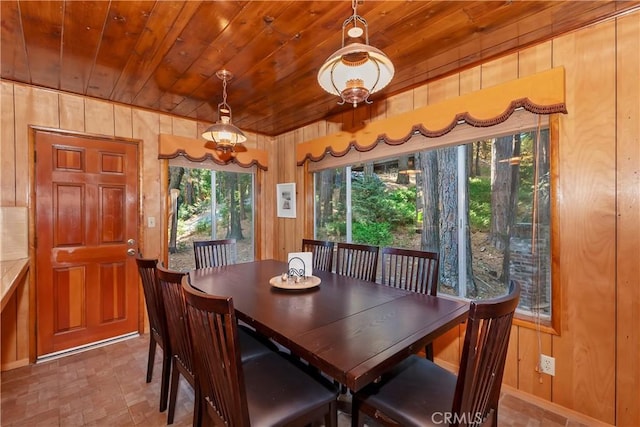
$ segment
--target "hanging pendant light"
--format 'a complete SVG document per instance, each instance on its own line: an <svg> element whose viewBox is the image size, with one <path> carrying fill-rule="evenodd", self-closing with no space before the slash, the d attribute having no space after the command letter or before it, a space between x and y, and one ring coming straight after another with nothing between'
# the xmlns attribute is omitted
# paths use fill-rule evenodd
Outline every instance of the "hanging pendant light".
<svg viewBox="0 0 640 427"><path fill-rule="evenodd" d="M237 145L246 141L247 139L243 132L232 123L232 115L231 108L227 103L227 81L232 79L233 74L226 70L218 70L215 75L223 81L223 100L218 106L218 121L205 130L201 137L215 144L215 149L226 154L235 151Z"/></svg>
<svg viewBox="0 0 640 427"><path fill-rule="evenodd" d="M352 0L353 15L345 20L342 26L342 48L333 53L323 64L318 73L318 83L327 92L341 97L339 104L351 103L355 108L359 102L372 103L368 98L372 94L386 87L393 77L394 73L394 67L390 59L380 50L369 45L368 32L368 26L366 20L357 14L357 0ZM354 25L346 31L349 38L356 39L365 34L365 44L353 42L345 46L345 31L350 24Z"/></svg>

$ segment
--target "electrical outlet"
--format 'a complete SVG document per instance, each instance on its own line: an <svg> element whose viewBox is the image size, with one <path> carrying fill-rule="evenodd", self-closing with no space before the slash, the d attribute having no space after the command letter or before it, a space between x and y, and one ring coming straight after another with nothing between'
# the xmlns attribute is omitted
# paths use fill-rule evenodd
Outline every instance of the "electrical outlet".
<svg viewBox="0 0 640 427"><path fill-rule="evenodd" d="M540 355L540 363L539 361L540 368L540 372L543 373L553 376L555 376L555 358L550 356L544 355Z"/></svg>

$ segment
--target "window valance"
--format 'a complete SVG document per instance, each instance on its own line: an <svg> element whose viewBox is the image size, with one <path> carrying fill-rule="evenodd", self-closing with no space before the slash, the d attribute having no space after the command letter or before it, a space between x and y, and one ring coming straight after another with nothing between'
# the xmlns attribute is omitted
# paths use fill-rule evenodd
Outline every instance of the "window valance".
<svg viewBox="0 0 640 427"><path fill-rule="evenodd" d="M566 113L565 98L565 78L564 69L560 67L464 95L385 119L369 123L360 130L353 132L340 132L301 143L296 148L296 159L299 166L308 160L320 162L328 153L337 158L343 156L353 149L363 152L371 150L379 143L383 142L389 145L398 145L406 143L414 136L418 135L429 138L438 138L450 132L458 125L465 124L475 127L487 127L497 125L507 120L517 109L524 109L536 114Z"/></svg>
<svg viewBox="0 0 640 427"><path fill-rule="evenodd" d="M179 156L183 156L193 162L202 162L206 160L210 160L219 165L225 165L232 163L244 168L248 168L255 166L263 170L268 170L268 155L266 151L247 147L245 147L245 151L241 151L234 153L228 158L220 155L218 151L205 148L205 141L172 135L164 134L159 134L159 159L171 159Z"/></svg>

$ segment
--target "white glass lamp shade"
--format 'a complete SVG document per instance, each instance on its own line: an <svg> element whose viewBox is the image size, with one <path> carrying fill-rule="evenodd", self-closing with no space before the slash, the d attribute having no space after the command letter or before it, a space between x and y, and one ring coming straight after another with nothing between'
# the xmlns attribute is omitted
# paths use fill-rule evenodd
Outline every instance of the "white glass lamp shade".
<svg viewBox="0 0 640 427"><path fill-rule="evenodd" d="M392 80L394 73L394 67L389 58L380 50L369 45L358 43L352 43L338 50L325 61L318 73L318 82L323 89L332 94L340 96L344 102L352 103L355 107L360 102L367 101L369 95L383 89Z"/></svg>
<svg viewBox="0 0 640 427"><path fill-rule="evenodd" d="M212 125L203 132L202 137L209 141L215 142L218 149L232 149L237 144L245 142L247 139L243 132L231 123L229 116L222 116L221 121Z"/></svg>

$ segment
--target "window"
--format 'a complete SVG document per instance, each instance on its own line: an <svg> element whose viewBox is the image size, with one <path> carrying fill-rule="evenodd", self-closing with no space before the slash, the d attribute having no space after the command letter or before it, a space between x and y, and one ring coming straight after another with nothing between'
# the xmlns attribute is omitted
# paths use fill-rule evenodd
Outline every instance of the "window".
<svg viewBox="0 0 640 427"><path fill-rule="evenodd" d="M510 280L518 281L522 288L519 312L549 320L551 315L551 212L549 134L547 129L485 139L464 145L440 148L318 171L314 174L315 194L315 236L322 239L438 251L441 257L440 266L439 292L465 298L482 299L504 294Z"/></svg>
<svg viewBox="0 0 640 427"><path fill-rule="evenodd" d="M169 268L184 271L194 268L193 241L236 238L237 262L248 262L254 260L254 173L214 170L203 168L203 164L194 164L195 168L173 165L169 167L170 218L169 223Z"/></svg>

